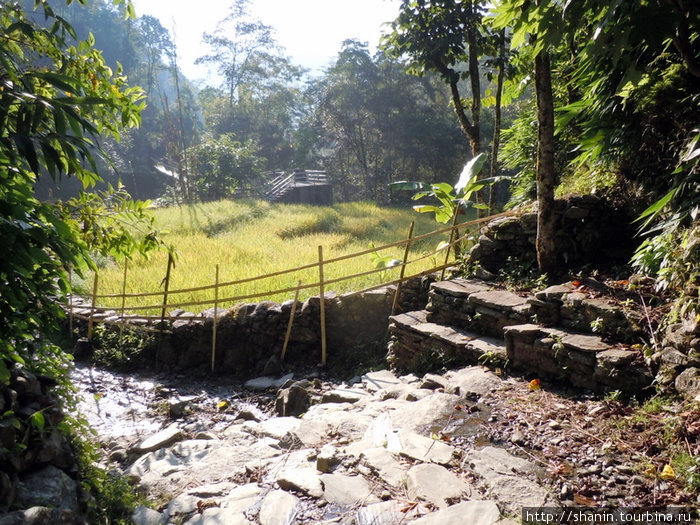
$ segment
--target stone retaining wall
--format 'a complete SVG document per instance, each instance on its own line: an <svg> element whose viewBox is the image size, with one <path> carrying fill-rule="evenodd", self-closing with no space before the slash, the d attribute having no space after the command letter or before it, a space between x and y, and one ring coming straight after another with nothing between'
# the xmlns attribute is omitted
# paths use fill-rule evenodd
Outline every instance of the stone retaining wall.
<svg viewBox="0 0 700 525"><path fill-rule="evenodd" d="M218 310L216 357L216 372L221 373L247 374L276 373L280 370L280 356L293 304L291 300L280 304L268 301L236 305L228 310ZM325 293L327 352L328 364L352 370L360 352L365 357L385 357L388 327L396 286L389 286L358 294L347 293L339 296L332 292ZM176 320L166 328L170 333L156 338L154 351L157 368L165 370L209 370L211 365L214 308L201 312L201 319L192 320L186 319ZM321 362L320 298L316 295L297 305L285 362L296 364L315 364ZM429 286L437 277L431 275L406 281L403 285L399 305L399 312L424 307L428 300ZM170 313L174 317L193 317L192 313L179 310ZM109 317L117 312L105 312L102 317Z"/></svg>
<svg viewBox="0 0 700 525"><path fill-rule="evenodd" d="M556 243L559 259L564 267L611 260L628 261L633 249L628 240L633 238L633 232L628 231L630 220L617 211L606 201L592 195L568 197L568 199L555 201ZM522 266L534 265L536 258L535 245L537 229L537 213L533 211L517 216L512 216L495 219L481 228L479 240L469 253L469 260L480 267L482 277L497 273L512 259Z"/></svg>

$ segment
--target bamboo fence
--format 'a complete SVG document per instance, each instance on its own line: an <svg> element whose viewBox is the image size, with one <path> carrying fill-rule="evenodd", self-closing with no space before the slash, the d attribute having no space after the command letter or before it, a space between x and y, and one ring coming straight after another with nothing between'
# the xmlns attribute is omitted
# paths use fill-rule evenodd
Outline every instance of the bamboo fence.
<svg viewBox="0 0 700 525"><path fill-rule="evenodd" d="M388 268L382 267L331 279L324 279L324 269L337 262L368 255L383 250L403 246L404 251L397 279L383 280L378 284L347 294L351 296L392 285L396 285L392 308L392 314L397 310L403 282L439 271L444 278L444 271L455 263L448 262L453 247L471 235L469 229L497 218L514 214L510 211L457 224L457 216L450 226L413 238L413 222L406 239L330 259L324 259L322 246L318 246L318 261L294 268L277 271L262 275L226 282L219 282L219 265L216 266L214 283L186 289L170 290L171 271L174 265L172 255L169 255L165 275L161 283L163 290L138 293L125 293L128 276L127 265L124 266L122 293L98 294L99 278L95 272L90 305L83 305L77 313L73 293L69 295L68 314L71 328L75 318L88 322L88 339L92 339L94 323L99 323L116 326L121 330L125 327L156 333L168 333L167 323L174 321L205 321L204 315L168 315L167 310L209 306L213 307L212 347L211 370L215 371L216 349L216 337L219 309L252 299L264 298L276 295L294 293L294 299L281 356L283 361L291 333L299 292L308 289L318 289L320 298L321 348L321 360L324 365L327 360L325 314L325 291L328 286L352 279L385 272ZM316 268L318 273L318 282L304 283L299 279L297 286L242 295L221 296L222 289L233 288L237 285L283 275L296 273ZM411 245L422 240L449 233L449 241L433 251L408 260ZM410 275L405 275L407 266L436 256L442 252L446 253L443 263ZM185 302L173 300L178 294L207 291L212 289L215 298ZM128 299L154 297L154 303L149 305L127 306ZM121 301L118 308L97 306L99 302L106 299ZM149 311L160 310L160 315L147 315ZM459 235L460 228L466 228L468 233ZM83 313L87 308L89 315ZM155 304L157 298L162 299Z"/></svg>

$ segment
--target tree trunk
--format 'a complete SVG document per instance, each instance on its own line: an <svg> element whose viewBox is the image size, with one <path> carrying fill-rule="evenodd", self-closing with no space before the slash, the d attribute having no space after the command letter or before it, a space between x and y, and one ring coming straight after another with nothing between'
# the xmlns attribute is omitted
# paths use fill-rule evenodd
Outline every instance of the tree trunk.
<svg viewBox="0 0 700 525"><path fill-rule="evenodd" d="M502 94L505 75L505 29L499 33L500 42L499 49L499 54L501 58L498 71L495 110L494 131L491 155L490 174L490 178L495 178L498 173L498 156L500 144ZM489 193L488 212L490 216L495 213L495 185L492 183L489 187Z"/></svg>
<svg viewBox="0 0 700 525"><path fill-rule="evenodd" d="M537 259L540 272L547 274L551 280L555 277L557 266L557 257L555 239L556 226L554 208L554 195L555 179L554 156L555 149L554 138L554 108L552 91L550 57L546 51L541 51L535 58L535 82L537 105L538 127L538 142L536 175L537 189L538 214L536 248L537 252Z"/></svg>
<svg viewBox="0 0 700 525"><path fill-rule="evenodd" d="M471 137L473 153L475 157L481 151L480 138L481 91L479 68L479 58L480 52L477 37L477 31L472 21L467 28L467 39L469 47L469 73L471 89L471 112L473 125L473 129ZM486 204L486 189L483 188L477 192L476 197L477 204ZM472 11L470 18L473 20L475 16L474 11L474 2L469 4ZM484 210L478 209L478 216L482 218L485 214ZM479 179L484 178L479 175Z"/></svg>
<svg viewBox="0 0 700 525"><path fill-rule="evenodd" d="M459 74L438 59L434 59L433 64L438 71L446 78L448 78L451 92L451 97L455 112L462 131L468 139L473 157L480 153L480 132L478 122L472 124L467 115L465 109L458 86L459 78ZM480 109L480 101L478 106Z"/></svg>

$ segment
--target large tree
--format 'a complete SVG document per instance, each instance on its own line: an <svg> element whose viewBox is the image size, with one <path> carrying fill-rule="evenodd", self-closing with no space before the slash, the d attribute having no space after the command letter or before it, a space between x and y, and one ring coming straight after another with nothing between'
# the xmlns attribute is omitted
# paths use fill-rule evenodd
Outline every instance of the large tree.
<svg viewBox="0 0 700 525"><path fill-rule="evenodd" d="M342 198L366 198L387 201L388 183L407 178L423 180L453 174L468 155L458 127L444 110L449 98L444 87L433 73L418 77L406 74L403 64L379 51L373 58L369 53L366 44L350 40L345 42L334 64L313 88L317 106L315 131L318 151L327 170L333 174L337 189Z"/></svg>
<svg viewBox="0 0 700 525"><path fill-rule="evenodd" d="M272 35L272 28L251 17L248 8L250 0L234 0L229 9L228 15L218 23L213 33L204 33L203 42L212 50L198 59L197 63L208 64L213 66L222 79L222 90L227 94L229 107L233 106L236 100L238 87L264 77L266 72L259 65L271 58L278 48Z"/></svg>
<svg viewBox="0 0 700 525"><path fill-rule="evenodd" d="M139 124L141 89L128 87L120 70L113 71L90 40L79 42L72 40L73 29L45 3L36 1L36 7L50 23L39 27L16 4L0 4L0 235L4 246L0 253L0 355L0 384L9 380L8 368L15 362L24 362L31 368L55 372L62 361L62 352L47 343L44 336L56 322L60 312L57 302L69 288L65 269L89 262L89 248L125 253L137 248L146 249L154 238L151 234L137 240L128 230L110 226L100 230L99 221L90 222L102 208L95 207L96 201L86 194L70 206L41 202L33 196L33 187L40 177L62 178L75 177L88 188L100 180L95 159L100 152L99 145L105 136L118 137L121 128ZM140 214L144 209L125 200L124 210ZM88 224L94 224L96 237L81 235ZM96 240L104 240L107 244L91 245Z"/></svg>

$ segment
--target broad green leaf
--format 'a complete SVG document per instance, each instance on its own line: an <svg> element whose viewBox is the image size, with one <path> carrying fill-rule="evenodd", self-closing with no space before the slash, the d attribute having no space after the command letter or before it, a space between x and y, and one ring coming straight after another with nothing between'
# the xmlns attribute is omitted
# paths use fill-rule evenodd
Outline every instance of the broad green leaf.
<svg viewBox="0 0 700 525"><path fill-rule="evenodd" d="M456 185L455 185L454 189L457 194L463 193L464 190L470 182L473 179L477 178L487 159L486 155L483 153L479 154L466 163Z"/></svg>

